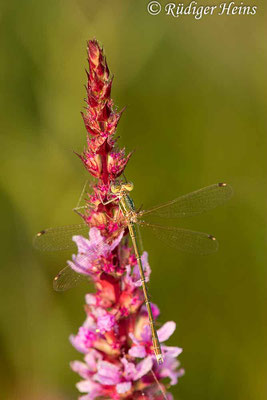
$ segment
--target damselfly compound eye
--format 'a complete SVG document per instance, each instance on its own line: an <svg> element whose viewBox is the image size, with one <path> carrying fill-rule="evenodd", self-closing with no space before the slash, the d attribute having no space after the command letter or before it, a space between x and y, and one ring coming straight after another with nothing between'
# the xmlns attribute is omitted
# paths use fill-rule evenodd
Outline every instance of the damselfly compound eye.
<svg viewBox="0 0 267 400"><path fill-rule="evenodd" d="M123 183L123 187L128 191L132 191L134 187L133 183L132 182L128 182L124 184Z"/></svg>
<svg viewBox="0 0 267 400"><path fill-rule="evenodd" d="M121 185L119 184L112 184L111 187L111 192L114 194L116 194L120 192L121 190Z"/></svg>

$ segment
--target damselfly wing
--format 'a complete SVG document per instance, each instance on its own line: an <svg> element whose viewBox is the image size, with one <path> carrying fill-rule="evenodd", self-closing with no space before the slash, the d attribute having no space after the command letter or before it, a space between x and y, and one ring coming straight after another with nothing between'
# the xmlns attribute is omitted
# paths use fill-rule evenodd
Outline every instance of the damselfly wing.
<svg viewBox="0 0 267 400"><path fill-rule="evenodd" d="M54 228L48 228L37 233L34 238L33 243L35 248L41 251L57 251L74 249L75 251L76 246L72 239L74 235L80 235L84 236L84 235L88 236L89 228L85 223L76 224L56 227Z"/></svg>

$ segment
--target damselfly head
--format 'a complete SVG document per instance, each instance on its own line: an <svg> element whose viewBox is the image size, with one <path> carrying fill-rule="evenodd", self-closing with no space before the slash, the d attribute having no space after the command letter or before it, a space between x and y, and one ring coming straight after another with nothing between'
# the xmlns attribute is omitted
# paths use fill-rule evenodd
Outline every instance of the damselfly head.
<svg viewBox="0 0 267 400"><path fill-rule="evenodd" d="M125 183L122 185L125 190L128 191L132 191L134 187L134 184L132 182L128 182L126 183Z"/></svg>
<svg viewBox="0 0 267 400"><path fill-rule="evenodd" d="M112 184L110 189L113 194L119 194L117 193L121 192L122 184L120 183L114 183Z"/></svg>
<svg viewBox="0 0 267 400"><path fill-rule="evenodd" d="M132 182L127 182L125 183L113 183L111 186L111 192L114 194L119 194L121 192L128 192L132 191L134 186Z"/></svg>

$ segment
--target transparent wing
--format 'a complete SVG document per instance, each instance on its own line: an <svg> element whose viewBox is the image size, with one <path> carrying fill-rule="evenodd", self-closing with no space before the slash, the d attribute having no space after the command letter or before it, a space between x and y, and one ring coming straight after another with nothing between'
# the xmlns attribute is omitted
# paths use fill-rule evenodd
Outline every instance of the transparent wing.
<svg viewBox="0 0 267 400"><path fill-rule="evenodd" d="M153 233L160 239L168 245L182 251L195 254L205 255L216 252L218 249L218 243L215 237L211 235L205 233L193 231L185 229L173 227L166 227L158 225L150 224L143 222L140 225L144 227L150 228Z"/></svg>
<svg viewBox="0 0 267 400"><path fill-rule="evenodd" d="M138 215L138 217L144 216L150 214L154 214L161 217L171 218L174 217L182 217L193 216L214 208L222 204L228 200L232 195L232 190L231 186L225 183L219 183L201 189L180 197L168 202L151 208L152 209L141 211Z"/></svg>
<svg viewBox="0 0 267 400"><path fill-rule="evenodd" d="M72 269L71 267L67 266L61 270L56 276L53 281L53 287L55 291L65 291L69 289L73 288L79 285L80 283L88 281L88 276L83 275L79 274Z"/></svg>
<svg viewBox="0 0 267 400"><path fill-rule="evenodd" d="M75 243L71 240L73 235L88 235L89 227L84 223L80 224L70 225L58 227L45 229L46 230L41 231L34 237L33 244L36 249L43 251L55 251L62 250L75 249L76 247Z"/></svg>

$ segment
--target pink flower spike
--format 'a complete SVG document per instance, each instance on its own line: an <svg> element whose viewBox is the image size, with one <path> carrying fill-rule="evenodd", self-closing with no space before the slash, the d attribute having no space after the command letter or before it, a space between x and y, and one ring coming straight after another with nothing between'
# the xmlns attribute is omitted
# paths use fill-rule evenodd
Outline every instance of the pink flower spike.
<svg viewBox="0 0 267 400"><path fill-rule="evenodd" d="M70 368L83 379L76 384L78 389L82 394L78 400L96 400L100 399L121 400L162 400L162 389L166 394L165 399L172 400L171 394L167 392L169 384L175 385L184 372L176 358L183 352L179 347L173 347L162 344L163 364L158 365L154 352L149 321L136 254L129 239L129 233L118 197L110 189L115 182L120 184L125 181L121 177L132 153L127 153L117 146L116 130L123 110L118 112L111 97L111 91L113 82L102 47L95 39L88 42L88 56L89 70L87 74L85 109L82 115L87 133L86 147L79 156L88 173L94 177L90 192L84 194L85 207L81 207L79 212L88 228L88 237L77 236L71 237L77 246L77 253L73 255L68 264L76 273L90 277L95 289L94 293L87 293L85 297L85 308L86 317L77 334L70 337L71 344L83 355L83 361L73 361ZM176 327L175 322L170 321L164 324L158 331L159 342L165 342L172 335ZM144 252L141 256L146 282L150 280L151 270L148 260L148 253ZM151 303L152 314L155 320L159 317L160 311L156 304ZM170 383L164 382L167 377Z"/></svg>

